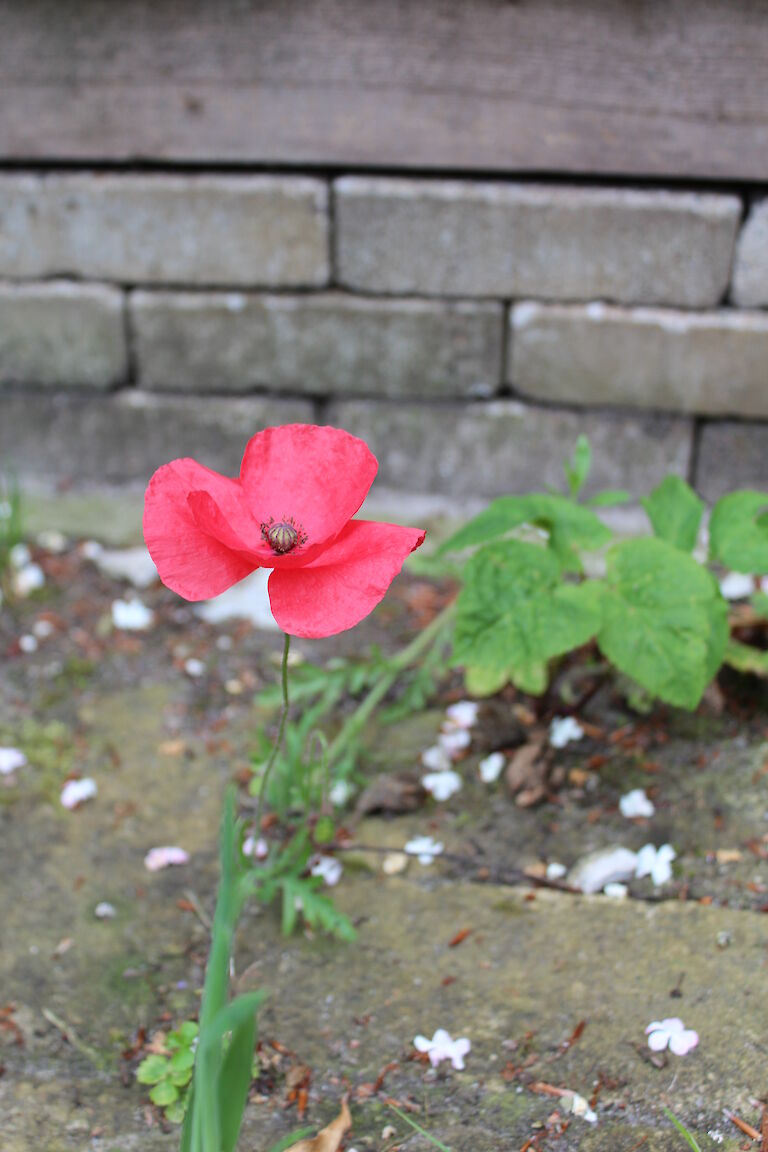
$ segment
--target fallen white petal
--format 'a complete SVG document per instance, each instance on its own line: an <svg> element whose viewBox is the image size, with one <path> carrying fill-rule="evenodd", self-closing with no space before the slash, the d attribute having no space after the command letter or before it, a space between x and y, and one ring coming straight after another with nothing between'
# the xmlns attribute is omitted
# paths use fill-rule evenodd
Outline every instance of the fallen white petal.
<svg viewBox="0 0 768 1152"><path fill-rule="evenodd" d="M116 911L113 905L108 902L101 902L94 908L94 914L97 919L110 919L116 917Z"/></svg>
<svg viewBox="0 0 768 1152"><path fill-rule="evenodd" d="M549 742L552 747L559 749L565 747L568 743L580 740L584 737L584 730L574 717L556 717L551 721L549 736Z"/></svg>
<svg viewBox="0 0 768 1152"><path fill-rule="evenodd" d="M54 630L53 624L48 619L40 619L34 623L32 631L35 636L39 639L45 639L49 637L53 634Z"/></svg>
<svg viewBox="0 0 768 1152"><path fill-rule="evenodd" d="M253 835L248 835L243 843L243 854L247 857L253 857L257 859L263 859L267 857L269 853L269 847L267 841L260 837L258 839Z"/></svg>
<svg viewBox="0 0 768 1152"><path fill-rule="evenodd" d="M339 780L334 783L329 790L329 798L332 804L337 807L343 807L351 799L354 794L354 787L346 780Z"/></svg>
<svg viewBox="0 0 768 1152"><path fill-rule="evenodd" d="M435 841L431 836L422 836L418 837L414 837L405 844L405 852L409 855L416 856L421 864L426 866L431 864L435 857L443 853L444 849L444 845L440 842Z"/></svg>
<svg viewBox="0 0 768 1152"><path fill-rule="evenodd" d="M609 898L618 899L625 899L628 894L628 889L626 885L622 883L613 881L606 884L603 889L604 894Z"/></svg>
<svg viewBox="0 0 768 1152"><path fill-rule="evenodd" d="M0 775L8 775L27 764L27 757L20 749L13 747L0 747Z"/></svg>
<svg viewBox="0 0 768 1152"><path fill-rule="evenodd" d="M436 772L440 772L449 769L451 764L451 759L447 751L440 744L436 744L424 750L421 754L421 761L424 767Z"/></svg>
<svg viewBox="0 0 768 1152"><path fill-rule="evenodd" d="M452 704L446 708L446 726L449 725L463 729L468 729L474 726L477 722L479 710L478 702L465 700Z"/></svg>
<svg viewBox="0 0 768 1152"><path fill-rule="evenodd" d="M85 778L68 781L62 790L60 798L61 804L66 808L71 810L93 798L97 795L97 784L92 778L86 777Z"/></svg>
<svg viewBox="0 0 768 1152"><path fill-rule="evenodd" d="M112 578L126 580L138 589L149 588L158 578L157 569L146 547L133 547L119 550L107 550L101 549L91 558L102 573Z"/></svg>
<svg viewBox="0 0 768 1152"><path fill-rule="evenodd" d="M8 553L9 562L11 567L18 570L28 565L31 559L31 554L27 544L20 543L13 546Z"/></svg>
<svg viewBox="0 0 768 1152"><path fill-rule="evenodd" d="M204 675L206 667L203 661L197 658L191 657L185 661L184 668L186 674L193 678L198 678Z"/></svg>
<svg viewBox="0 0 768 1152"><path fill-rule="evenodd" d="M145 856L144 863L146 869L153 872L173 866L179 866L187 864L190 858L188 853L183 849L177 846L162 846L151 849Z"/></svg>
<svg viewBox="0 0 768 1152"><path fill-rule="evenodd" d="M568 875L569 884L585 893L598 893L609 883L626 881L634 876L637 865L637 854L623 847L613 846L588 854L573 866Z"/></svg>
<svg viewBox="0 0 768 1152"><path fill-rule="evenodd" d="M454 758L463 751L468 748L471 742L471 733L466 729L457 728L441 732L438 737L438 744L450 757Z"/></svg>
<svg viewBox="0 0 768 1152"><path fill-rule="evenodd" d="M58 530L52 529L40 531L36 537L36 541L39 547L50 553L59 554L65 551L68 545L68 541L65 535Z"/></svg>
<svg viewBox="0 0 768 1152"><path fill-rule="evenodd" d="M18 570L13 577L13 590L18 597L25 597L45 586L45 576L41 567L35 563L28 563Z"/></svg>
<svg viewBox="0 0 768 1152"><path fill-rule="evenodd" d="M563 878L567 874L567 869L565 865L556 861L552 861L547 865L546 872L546 878L550 880L558 880Z"/></svg>
<svg viewBox="0 0 768 1152"><path fill-rule="evenodd" d="M422 777L421 782L423 786L433 797L437 801L445 801L462 789L462 779L454 770L444 770L437 772L429 773Z"/></svg>
<svg viewBox="0 0 768 1152"><path fill-rule="evenodd" d="M598 1118L595 1112L590 1108L587 1100L576 1092L571 1099L570 1110L573 1114L582 1118L589 1123L596 1123Z"/></svg>
<svg viewBox="0 0 768 1152"><path fill-rule="evenodd" d="M256 629L272 631L279 630L271 610L268 593L268 580L272 570L260 568L215 598L196 606L194 610L196 615L209 623L218 623L233 619L248 619Z"/></svg>
<svg viewBox="0 0 768 1152"><path fill-rule="evenodd" d="M723 597L729 601L734 601L751 598L755 590L755 581L752 576L736 572L729 572L720 582L720 590Z"/></svg>
<svg viewBox="0 0 768 1152"><path fill-rule="evenodd" d="M26 654L34 653L38 648L38 640L33 634L25 634L20 637L18 642L20 651Z"/></svg>
<svg viewBox="0 0 768 1152"><path fill-rule="evenodd" d="M497 781L504 768L506 761L502 753L497 751L492 753L479 762L478 768L480 777L483 783L487 784L491 784Z"/></svg>
<svg viewBox="0 0 768 1152"><path fill-rule="evenodd" d="M141 631L149 629L154 621L154 613L138 599L127 600L117 599L112 604L112 619L115 627L122 630L137 630Z"/></svg>
<svg viewBox="0 0 768 1152"><path fill-rule="evenodd" d="M619 799L619 810L626 819L649 818L655 814L655 807L653 803L648 797L644 789L633 789Z"/></svg>
<svg viewBox="0 0 768 1152"><path fill-rule="evenodd" d="M334 857L322 855L317 855L309 859L309 863L311 876L321 877L327 886L335 886L340 880L342 875L343 869L341 862Z"/></svg>

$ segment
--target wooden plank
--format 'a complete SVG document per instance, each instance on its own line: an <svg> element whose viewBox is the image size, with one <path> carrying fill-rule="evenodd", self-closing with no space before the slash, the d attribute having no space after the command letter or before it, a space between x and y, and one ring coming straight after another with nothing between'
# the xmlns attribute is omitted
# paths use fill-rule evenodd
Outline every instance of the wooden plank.
<svg viewBox="0 0 768 1152"><path fill-rule="evenodd" d="M768 0L323 0L80 0L74 7L55 0L0 0L0 160L137 161L305 165L465 170L483 172L552 172L768 181Z"/></svg>

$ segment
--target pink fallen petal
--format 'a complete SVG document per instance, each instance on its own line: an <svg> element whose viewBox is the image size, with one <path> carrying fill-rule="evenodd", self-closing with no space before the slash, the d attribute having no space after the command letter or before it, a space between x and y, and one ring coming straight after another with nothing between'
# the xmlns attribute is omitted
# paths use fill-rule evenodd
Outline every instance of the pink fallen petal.
<svg viewBox="0 0 768 1152"><path fill-rule="evenodd" d="M162 846L151 849L144 858L144 864L147 870L154 872L172 866L178 866L187 864L190 858L188 852L177 846Z"/></svg>
<svg viewBox="0 0 768 1152"><path fill-rule="evenodd" d="M670 1035L669 1044L670 1050L676 1055L682 1056L693 1050L699 1044L699 1035L693 1030L689 1029L685 1029L681 1032Z"/></svg>
<svg viewBox="0 0 768 1152"><path fill-rule="evenodd" d="M71 780L67 782L62 790L60 797L61 804L67 809L74 810L82 804L95 797L97 793L97 786L93 778L86 778Z"/></svg>

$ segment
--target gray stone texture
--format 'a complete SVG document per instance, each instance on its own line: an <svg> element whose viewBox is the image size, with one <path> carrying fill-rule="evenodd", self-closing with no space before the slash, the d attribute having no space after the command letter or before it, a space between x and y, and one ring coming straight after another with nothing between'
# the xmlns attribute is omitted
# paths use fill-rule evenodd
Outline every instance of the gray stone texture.
<svg viewBox="0 0 768 1152"><path fill-rule="evenodd" d="M313 407L308 401L253 398L216 398L159 396L128 390L108 397L70 393L0 393L0 456L5 470L39 482L66 483L67 487L97 483L101 485L146 484L154 469L174 458L188 455L225 474L237 475L247 438L265 426L294 422L313 422Z"/></svg>
<svg viewBox="0 0 768 1152"><path fill-rule="evenodd" d="M768 306L768 199L755 204L752 208L740 234L737 246L733 278L732 297L736 304L743 307L753 307Z"/></svg>
<svg viewBox="0 0 768 1152"><path fill-rule="evenodd" d="M380 460L379 480L382 485L412 491L450 495L460 500L471 495L488 497L552 486L559 489L563 487L562 461L571 455L580 432L589 435L595 460L588 490L622 487L639 494L654 486L668 471L687 476L691 457L692 431L691 421L652 416L585 413L533 407L507 400L473 405L401 405L349 400L331 405L326 419L367 440Z"/></svg>
<svg viewBox="0 0 768 1152"><path fill-rule="evenodd" d="M304 177L187 175L126 175L80 174L20 175L7 174L0 176L0 276L26 278L56 275L72 275L131 283L159 283L274 286L321 286L328 279L328 190L324 182Z"/></svg>
<svg viewBox="0 0 768 1152"><path fill-rule="evenodd" d="M695 480L697 489L706 501L713 502L727 493L739 488L751 488L768 492L768 424L723 421L704 424L700 433Z"/></svg>
<svg viewBox="0 0 768 1152"><path fill-rule="evenodd" d="M720 301L728 286L742 202L734 196L708 194L364 177L343 177L334 183L337 275L343 285L367 291L473 296L534 297L562 300L604 299L624 303L655 303L694 307L712 306Z"/></svg>
<svg viewBox="0 0 768 1152"><path fill-rule="evenodd" d="M509 383L522 394L533 399L579 405L609 405L714 415L768 416L768 315L725 310L700 314L660 309L624 309L597 303L584 306L552 305L522 302L511 310Z"/></svg>
<svg viewBox="0 0 768 1152"><path fill-rule="evenodd" d="M303 394L414 397L490 396L500 387L502 376L503 318L501 304L414 300L369 300L336 293L298 296L135 292L130 302L139 383L149 389L243 392L262 388Z"/></svg>
<svg viewBox="0 0 768 1152"><path fill-rule="evenodd" d="M126 380L128 364L122 293L116 289L101 285L84 285L68 282L51 282L31 285L0 283L0 386L9 384L82 387L107 389Z"/></svg>

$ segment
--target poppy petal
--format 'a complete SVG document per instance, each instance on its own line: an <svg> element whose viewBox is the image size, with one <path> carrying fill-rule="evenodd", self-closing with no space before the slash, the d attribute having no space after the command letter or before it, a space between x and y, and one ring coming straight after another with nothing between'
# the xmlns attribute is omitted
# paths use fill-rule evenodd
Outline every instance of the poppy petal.
<svg viewBox="0 0 768 1152"><path fill-rule="evenodd" d="M214 597L242 579L258 566L258 562L234 551L201 527L190 504L190 495L194 492L207 492L224 518L242 516L240 486L238 482L208 469L189 458L182 458L163 466L155 472L147 488L143 521L145 541L163 583L185 599L195 601Z"/></svg>
<svg viewBox="0 0 768 1152"><path fill-rule="evenodd" d="M378 466L376 458L365 442L341 429L297 424L265 429L252 437L245 449L240 476L251 514L258 524L291 518L307 537L308 551L316 544L335 538L361 506L375 477Z"/></svg>
<svg viewBox="0 0 768 1152"><path fill-rule="evenodd" d="M424 530L366 521L351 521L317 560L300 569L276 569L270 577L268 587L272 610L280 629L292 635L307 638L327 637L351 628L371 612L383 598L407 556L424 541Z"/></svg>

